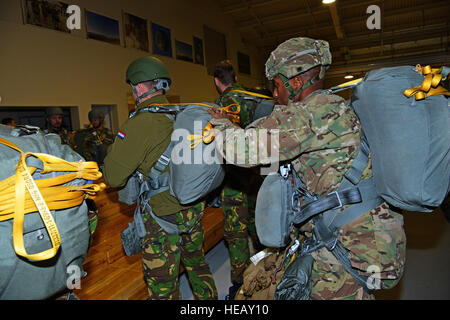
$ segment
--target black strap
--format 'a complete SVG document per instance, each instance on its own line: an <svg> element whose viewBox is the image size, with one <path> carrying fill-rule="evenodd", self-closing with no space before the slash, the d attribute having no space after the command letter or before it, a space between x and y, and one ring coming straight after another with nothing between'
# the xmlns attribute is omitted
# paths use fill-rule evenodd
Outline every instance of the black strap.
<svg viewBox="0 0 450 320"><path fill-rule="evenodd" d="M336 191L329 194L325 197L313 202L307 204L301 207L298 214L294 217L294 224L299 224L316 215L325 211L334 209L338 209L345 205L349 204L358 203L362 201L362 196L361 196L359 188L355 187L354 188L348 189L341 191Z"/></svg>

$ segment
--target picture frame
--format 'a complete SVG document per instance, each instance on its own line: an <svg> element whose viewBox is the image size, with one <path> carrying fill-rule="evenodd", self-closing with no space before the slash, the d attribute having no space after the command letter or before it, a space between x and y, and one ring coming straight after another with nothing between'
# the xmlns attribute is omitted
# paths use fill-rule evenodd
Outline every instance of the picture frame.
<svg viewBox="0 0 450 320"><path fill-rule="evenodd" d="M172 57L172 48L171 33L170 29L162 26L152 22L152 27L153 49L153 53L156 54L169 57Z"/></svg>
<svg viewBox="0 0 450 320"><path fill-rule="evenodd" d="M47 1L39 0L22 0L22 7L23 23L67 33L71 33L71 30L67 26L67 20L69 16L67 13L68 4L59 1L51 0Z"/></svg>
<svg viewBox="0 0 450 320"><path fill-rule="evenodd" d="M193 38L194 50L194 63L197 64L204 65L204 57L203 44L203 40L199 38L194 36Z"/></svg>
<svg viewBox="0 0 450 320"><path fill-rule="evenodd" d="M241 73L251 75L250 58L248 55L238 51L237 53L238 63L238 69L239 73Z"/></svg>
<svg viewBox="0 0 450 320"><path fill-rule="evenodd" d="M125 47L128 48L132 48L148 52L150 51L149 42L148 23L146 19L127 13L123 11L123 28Z"/></svg>
<svg viewBox="0 0 450 320"><path fill-rule="evenodd" d="M178 40L175 40L175 49L176 57L177 59L189 62L193 62L193 49L192 45Z"/></svg>
<svg viewBox="0 0 450 320"><path fill-rule="evenodd" d="M87 10L85 10L86 26L86 30L88 39L92 39L101 41L121 46L120 35L119 21L115 19Z"/></svg>

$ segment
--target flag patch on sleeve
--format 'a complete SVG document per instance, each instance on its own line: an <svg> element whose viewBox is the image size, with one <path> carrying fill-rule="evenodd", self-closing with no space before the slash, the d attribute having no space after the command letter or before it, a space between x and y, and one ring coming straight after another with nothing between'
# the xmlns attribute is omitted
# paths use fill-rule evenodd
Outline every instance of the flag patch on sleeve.
<svg viewBox="0 0 450 320"><path fill-rule="evenodd" d="M120 131L119 131L117 135L120 139L124 139L126 135L126 134Z"/></svg>

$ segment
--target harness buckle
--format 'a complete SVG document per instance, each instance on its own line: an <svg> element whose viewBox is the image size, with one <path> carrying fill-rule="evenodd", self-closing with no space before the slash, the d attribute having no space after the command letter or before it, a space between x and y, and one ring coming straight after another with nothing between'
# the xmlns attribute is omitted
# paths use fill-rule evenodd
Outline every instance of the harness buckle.
<svg viewBox="0 0 450 320"><path fill-rule="evenodd" d="M335 207L331 208L330 207L330 211L332 209L338 209L342 207L343 205L343 204L338 192L336 191L330 193L327 195L332 195L333 193L336 197L339 203L339 205Z"/></svg>

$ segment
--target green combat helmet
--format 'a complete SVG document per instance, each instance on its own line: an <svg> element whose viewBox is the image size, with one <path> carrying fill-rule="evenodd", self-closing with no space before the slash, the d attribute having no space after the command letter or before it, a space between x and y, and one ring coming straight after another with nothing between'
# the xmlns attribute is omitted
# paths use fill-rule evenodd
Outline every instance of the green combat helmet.
<svg viewBox="0 0 450 320"><path fill-rule="evenodd" d="M62 115L64 114L63 110L59 107L50 107L46 109L46 114L47 116L56 115Z"/></svg>
<svg viewBox="0 0 450 320"><path fill-rule="evenodd" d="M93 118L99 118L102 123L105 117L102 111L95 109L93 110L91 110L88 114L88 118L91 123Z"/></svg>
<svg viewBox="0 0 450 320"><path fill-rule="evenodd" d="M131 85L133 90L138 98L136 100L136 104L139 104L142 99L155 92L161 90L165 93L168 91L171 84L171 78L165 66L162 61L157 58L151 56L147 56L136 60L130 64L126 72L126 82ZM135 86L141 82L145 82L147 81L155 81L156 83L155 87L150 91L140 96L138 96Z"/></svg>
<svg viewBox="0 0 450 320"><path fill-rule="evenodd" d="M279 76L282 81L291 94L289 99L292 101L296 95L312 84L323 78L332 61L332 58L328 42L323 40L316 40L304 37L299 37L287 40L281 44L271 53L269 58L266 63L266 75L267 79L272 80L275 76ZM289 79L306 72L311 69L318 66L322 66L319 76L310 81L297 91L294 90L289 83Z"/></svg>

